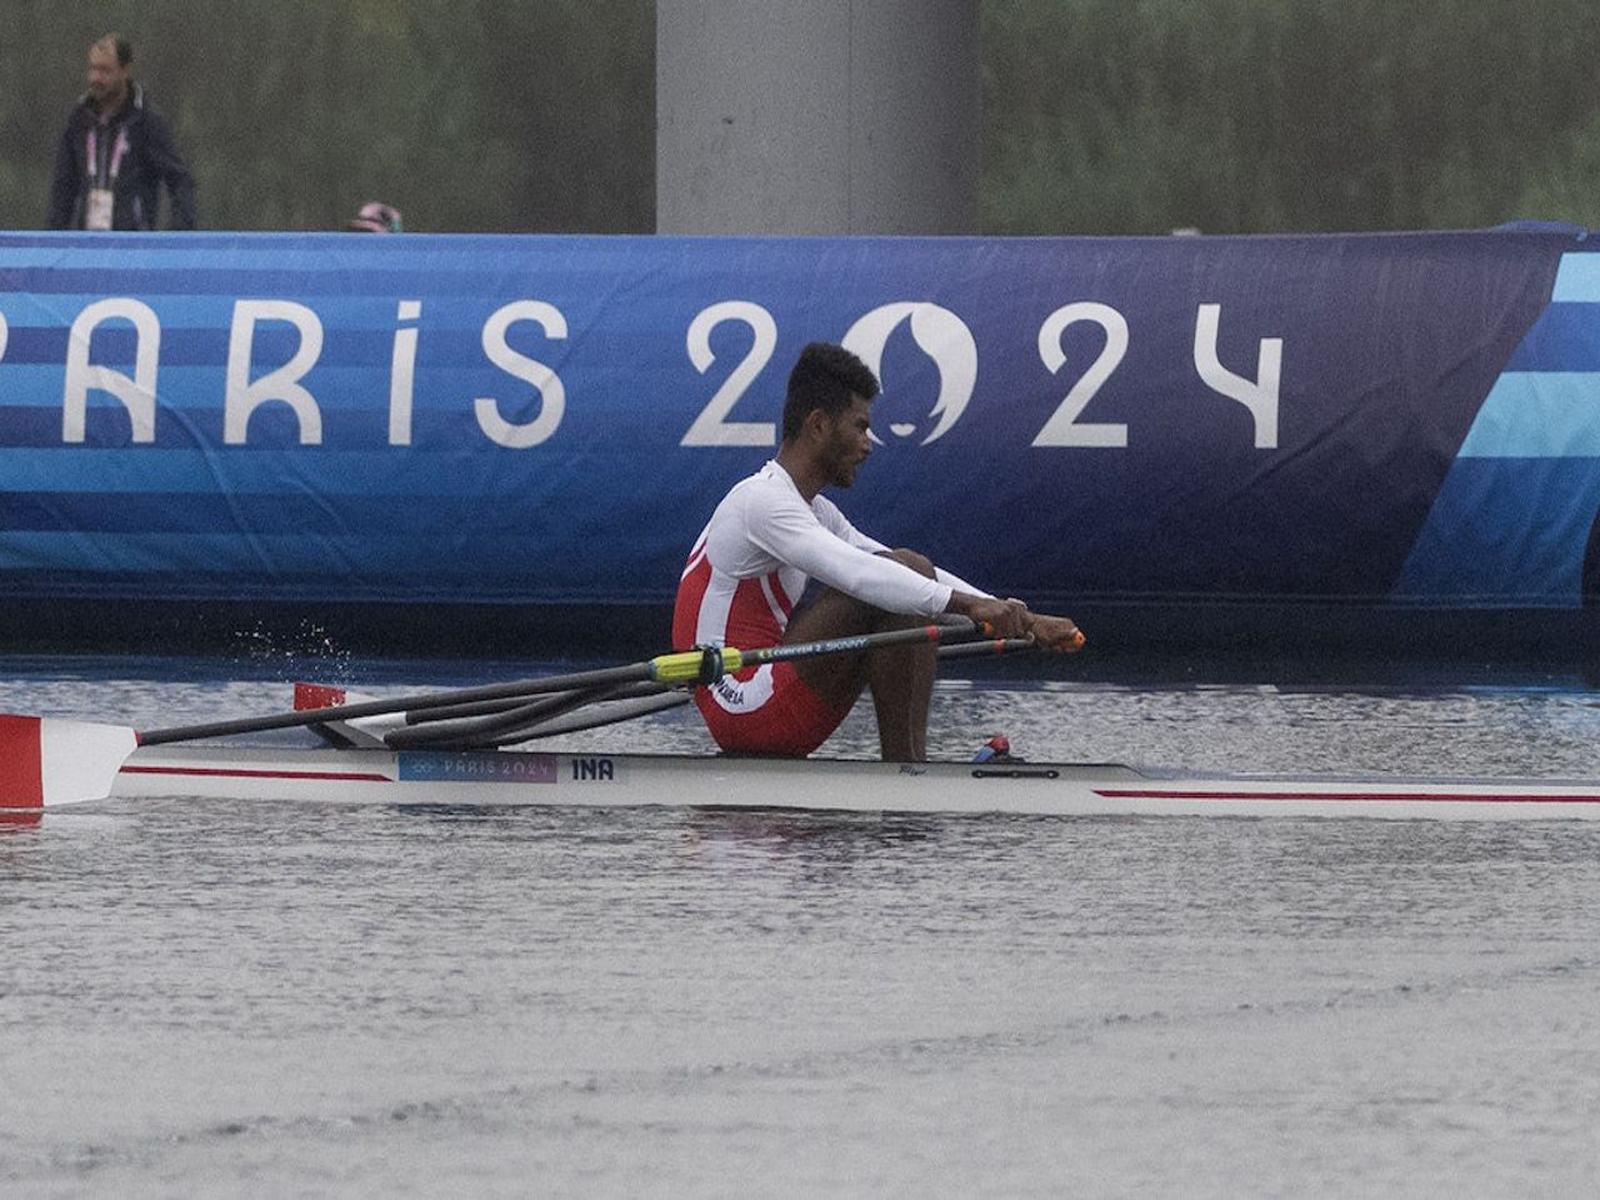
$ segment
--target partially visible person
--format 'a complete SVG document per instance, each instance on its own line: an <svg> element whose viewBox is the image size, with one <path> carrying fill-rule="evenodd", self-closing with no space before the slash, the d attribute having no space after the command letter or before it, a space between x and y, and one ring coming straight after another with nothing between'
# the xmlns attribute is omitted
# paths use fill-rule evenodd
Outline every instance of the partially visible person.
<svg viewBox="0 0 1600 1200"><path fill-rule="evenodd" d="M401 233L403 229L400 211L392 206L381 202L372 201L364 204L346 226L348 231L382 233Z"/></svg>
<svg viewBox="0 0 1600 1200"><path fill-rule="evenodd" d="M996 598L907 549L891 549L857 530L821 492L824 487L849 487L871 451L870 408L880 386L872 371L853 353L837 345L813 343L804 348L788 380L779 452L763 469L732 487L696 540L681 577L674 614L673 646L685 650L699 645L748 647L839 638L916 625L943 613L968 617L1002 637L1028 637L1044 650L1074 651L1084 640L1071 619L1032 612L1020 600ZM696 703L713 738L727 752L790 757L809 755L834 731L865 688L872 692L882 757L888 761L922 761L926 756L926 732L937 661L935 646L926 644L805 658L744 669L696 691Z"/></svg>
<svg viewBox="0 0 1600 1200"><path fill-rule="evenodd" d="M150 105L142 87L132 79L133 50L127 39L109 33L88 48L87 91L73 108L59 144L47 218L51 229L116 230L155 230L160 190L164 184L170 199L170 229L193 230L196 221L195 182L178 152L166 121Z"/></svg>

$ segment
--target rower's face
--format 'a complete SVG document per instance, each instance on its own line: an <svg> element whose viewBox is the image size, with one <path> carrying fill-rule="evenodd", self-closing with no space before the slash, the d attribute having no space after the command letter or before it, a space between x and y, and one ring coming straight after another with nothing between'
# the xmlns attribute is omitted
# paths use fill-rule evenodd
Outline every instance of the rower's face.
<svg viewBox="0 0 1600 1200"><path fill-rule="evenodd" d="M848 488L853 482L857 471L872 451L870 432L871 401L853 394L850 406L832 418L825 456L831 484Z"/></svg>

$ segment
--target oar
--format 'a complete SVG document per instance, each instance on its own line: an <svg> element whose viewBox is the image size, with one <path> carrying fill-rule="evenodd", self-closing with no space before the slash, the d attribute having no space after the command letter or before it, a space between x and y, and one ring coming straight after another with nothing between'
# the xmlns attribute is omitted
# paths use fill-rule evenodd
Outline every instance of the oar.
<svg viewBox="0 0 1600 1200"><path fill-rule="evenodd" d="M421 710L408 710L403 714L406 725L419 725L470 717L501 713L525 706L526 697L514 698L444 706ZM675 690L673 685L643 681L632 684L614 686L608 699L620 699L638 696L656 696ZM573 692L551 694L543 703L555 702L572 695L594 696L594 689L578 689Z"/></svg>
<svg viewBox="0 0 1600 1200"><path fill-rule="evenodd" d="M382 736L386 744L395 749L432 748L464 749L488 746L514 740L542 723L591 705L617 698L630 686L625 684L574 690L542 698L489 714L401 727L390 730Z"/></svg>
<svg viewBox="0 0 1600 1200"><path fill-rule="evenodd" d="M564 731L593 727L589 724L574 725L561 722L559 729L548 725L577 710L645 693L667 691L666 684L646 683L574 690L530 701L504 701L482 702L407 714L407 727L390 730L382 738L391 748L465 749L499 747ZM979 654L995 654L1035 648L1028 639L991 639L938 646L939 658L967 657ZM597 725L628 718L617 717L591 722ZM659 707L648 707L640 711L657 711ZM438 714L449 714L452 719L443 719Z"/></svg>
<svg viewBox="0 0 1600 1200"><path fill-rule="evenodd" d="M943 645L938 646L938 656L941 660L1017 652L1038 649L1032 640L1024 638L1011 638L1009 639L989 639Z"/></svg>
<svg viewBox="0 0 1600 1200"><path fill-rule="evenodd" d="M637 695L632 686L647 680L668 687L712 682L723 674L766 663L912 643L939 644L945 636L972 637L977 630L965 619L940 624L750 650L723 647L665 654L638 664L497 685L314 708L285 713L140 732L127 727L33 716L0 714L0 809L27 809L101 798L109 794L124 760L138 746L273 730L491 700L576 692L517 733L525 737L545 721L609 695ZM1030 645L1022 639L974 642L975 652L1002 652ZM493 744L510 740L502 734Z"/></svg>
<svg viewBox="0 0 1600 1200"><path fill-rule="evenodd" d="M512 698L407 710L404 714L405 724L409 726L429 724L469 717L506 713L514 709L533 708L523 696ZM579 689L569 693L556 693L537 703L552 706L562 703L561 713L571 711L572 707L565 704L567 698L580 695L587 697L585 704L600 702L613 703L629 698L659 696L674 689L676 685L643 681L607 690L604 696L593 689ZM937 654L941 660L1007 653L1036 649L1035 644L1027 638L989 639L938 645ZM684 702L687 697L679 697L670 707ZM646 706L643 711L654 711Z"/></svg>
<svg viewBox="0 0 1600 1200"><path fill-rule="evenodd" d="M46 806L100 798L108 795L125 758L137 747L138 735L131 728L35 716L0 714L0 808L38 809Z"/></svg>
<svg viewBox="0 0 1600 1200"><path fill-rule="evenodd" d="M733 647L707 648L665 654L635 664L464 689L451 690L146 731L138 735L140 744L151 745L260 732L377 715L423 710L478 701L533 696L580 689L588 690L645 680L672 685L706 684L749 666L912 643L939 643L944 637L972 637L976 628L964 618L944 625L927 625L831 639L742 650Z"/></svg>
<svg viewBox="0 0 1600 1200"><path fill-rule="evenodd" d="M970 621L953 622L743 651L732 646L671 653L631 665L502 684L307 709L283 713L138 732L129 727L23 715L0 714L0 808L31 808L102 798L109 794L124 760L138 745L151 745L274 730L480 701L603 688L646 680L671 685L708 684L724 674L759 664L913 643L938 643L947 636L972 636L976 630Z"/></svg>
<svg viewBox="0 0 1600 1200"><path fill-rule="evenodd" d="M685 692L669 692L612 702L603 708L576 712L560 717L542 721L533 729L517 735L514 741L522 741L593 729L634 719L685 705L692 701L692 695ZM506 740L496 740L496 745L514 744Z"/></svg>

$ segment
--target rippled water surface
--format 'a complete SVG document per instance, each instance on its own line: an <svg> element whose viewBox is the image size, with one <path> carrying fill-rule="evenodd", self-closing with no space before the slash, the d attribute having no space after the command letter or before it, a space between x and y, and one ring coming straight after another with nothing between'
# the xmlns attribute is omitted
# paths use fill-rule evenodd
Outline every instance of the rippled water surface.
<svg viewBox="0 0 1600 1200"><path fill-rule="evenodd" d="M1283 1195L1593 1195L1600 1184L1600 831L1591 824L1265 819L880 818L671 810L438 812L169 802L105 802L0 831L0 1191L21 1195ZM995 728L1032 756L1222 770L1599 775L1600 696L1559 682L1419 691L1089 685L1050 681L942 687L936 698L934 752L963 756ZM159 725L284 707L284 685L262 678L228 683L222 667L27 664L0 677L0 707ZM680 714L567 741L610 748L701 749L704 735ZM858 712L829 750L870 754L871 720ZM368 666L373 692L424 680Z"/></svg>

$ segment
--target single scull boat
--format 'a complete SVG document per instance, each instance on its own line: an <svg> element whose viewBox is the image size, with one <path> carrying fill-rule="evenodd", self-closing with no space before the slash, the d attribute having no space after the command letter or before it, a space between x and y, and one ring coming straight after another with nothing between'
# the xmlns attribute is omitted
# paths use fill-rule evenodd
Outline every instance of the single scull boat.
<svg viewBox="0 0 1600 1200"><path fill-rule="evenodd" d="M721 808L767 808L936 814L1003 813L1087 816L1144 814L1481 819L1600 819L1600 787L1588 783L1533 780L1463 780L1371 778L1195 777L1143 772L1123 765L1014 762L905 764L833 759L781 760L682 755L599 754L501 750L453 751L168 745L137 749L126 759L109 790L112 797L189 797L212 800L414 805L615 807L661 805Z"/></svg>
<svg viewBox="0 0 1600 1200"><path fill-rule="evenodd" d="M390 699L354 698L337 689L299 686L294 711L143 732L119 725L0 713L0 809L33 810L110 798L179 797L207 800L401 805L769 808L929 814L1196 815L1495 819L1518 818L1600 819L1600 784L1584 781L1365 778L1205 777L1144 771L1117 764L1074 764L1013 761L908 763L831 759L780 760L715 756L546 752L525 748L528 738L627 718L686 700L685 690L744 665L918 641L935 644L973 629L947 625L744 651L725 647L668 654L630 666ZM315 730L335 745L312 747L207 742L299 727ZM1003 641L954 646L954 652L1019 648Z"/></svg>

